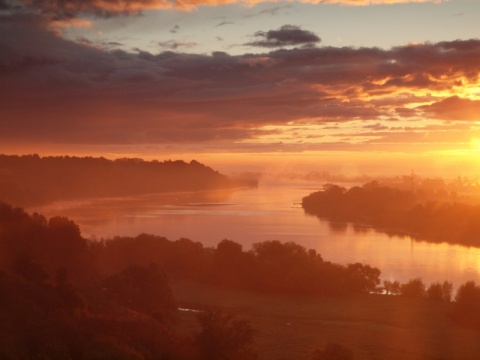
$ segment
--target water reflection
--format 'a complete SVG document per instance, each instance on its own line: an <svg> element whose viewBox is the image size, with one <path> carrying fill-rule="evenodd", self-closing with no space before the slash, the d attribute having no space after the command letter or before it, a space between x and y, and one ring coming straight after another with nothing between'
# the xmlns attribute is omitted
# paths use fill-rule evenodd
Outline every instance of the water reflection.
<svg viewBox="0 0 480 360"><path fill-rule="evenodd" d="M112 234L109 230L120 226L119 230L123 229L122 222L133 224L132 218L157 218L162 212L166 215L182 215L182 210L198 207L204 207L227 206L226 202L234 190L229 190L189 192L182 192L159 194L143 195L128 197L105 198L76 201L63 201L39 207L28 209L50 216L59 215L66 216L76 221L81 227L83 235L88 237L92 235L106 237L113 235L126 235L122 233ZM190 215L186 211L183 215Z"/></svg>
<svg viewBox="0 0 480 360"><path fill-rule="evenodd" d="M344 222L340 222L328 221L329 228L332 233L344 233L347 231L348 227L348 223Z"/></svg>
<svg viewBox="0 0 480 360"><path fill-rule="evenodd" d="M149 233L164 236L172 240L184 237L201 242L207 246L214 246L223 239L227 238L240 243L247 249L254 243L267 240L293 241L306 247L316 249L325 259L341 263L363 262L381 268L382 278L403 281L420 276L427 282L448 280L457 285L468 280L479 281L480 267L480 249L456 245L428 243L423 241L414 241L410 237L389 235L358 224L324 221L312 216L306 215L298 205L302 198L317 189L311 188L285 187L272 186L238 191L212 191L196 193L179 193L109 199L100 199L77 202L64 202L29 210L43 213L48 217L56 215L67 216L79 224L85 237L108 238L116 235L135 236L141 233Z"/></svg>
<svg viewBox="0 0 480 360"><path fill-rule="evenodd" d="M353 230L355 233L364 234L369 233L371 229L370 227L365 225L359 224L354 223L353 225L352 223L353 229Z"/></svg>

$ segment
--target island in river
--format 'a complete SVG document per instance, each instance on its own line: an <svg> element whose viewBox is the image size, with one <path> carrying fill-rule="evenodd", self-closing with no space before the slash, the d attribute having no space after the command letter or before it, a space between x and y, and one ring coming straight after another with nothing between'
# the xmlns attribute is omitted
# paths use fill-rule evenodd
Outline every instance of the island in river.
<svg viewBox="0 0 480 360"><path fill-rule="evenodd" d="M306 213L334 221L349 222L370 226L377 230L390 234L405 234L415 238L432 242L443 242L480 247L480 205L461 202L453 196L444 193L425 196L424 193L390 187L381 185L375 180L362 186L355 186L348 189L334 184L327 185L323 190L315 192L303 198L302 205Z"/></svg>

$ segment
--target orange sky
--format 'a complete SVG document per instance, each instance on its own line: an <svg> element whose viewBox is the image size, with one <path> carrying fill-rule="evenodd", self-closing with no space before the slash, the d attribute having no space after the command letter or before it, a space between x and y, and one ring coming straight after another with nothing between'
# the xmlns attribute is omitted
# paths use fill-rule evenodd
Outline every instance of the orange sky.
<svg viewBox="0 0 480 360"><path fill-rule="evenodd" d="M126 48L114 37L97 42L87 36L103 21L141 22L135 12L169 7L175 12L186 10L192 25L196 17L206 17L206 11L227 11L223 1L189 1L178 3L150 0L125 2L99 1L13 1L0 1L0 93L0 151L9 154L37 153L41 154L100 155L112 158L126 156L149 158L195 158L226 170L257 170L265 167L303 169L322 167L345 173L425 171L430 174L477 174L480 145L480 41L467 34L457 40L395 44L389 47L323 45L321 35L309 30L299 15L290 18L292 24L272 25L271 29L252 29L250 39L243 44L231 44L232 51L184 51L195 44L185 36L183 42L163 38L157 51L146 48ZM315 5L329 11L351 12L352 7L332 4L355 5L380 4L361 7L377 11L426 9L432 1L364 1L344 0ZM305 5L300 2L280 6L300 14ZM170 25L170 35L187 26ZM281 10L270 7L269 20ZM224 16L222 27L235 23ZM441 10L444 2L436 2L436 9ZM453 1L461 11L462 1ZM240 51L238 46L246 46L249 51ZM198 10L198 16L191 12L193 6ZM172 50L161 49L168 44Z"/></svg>

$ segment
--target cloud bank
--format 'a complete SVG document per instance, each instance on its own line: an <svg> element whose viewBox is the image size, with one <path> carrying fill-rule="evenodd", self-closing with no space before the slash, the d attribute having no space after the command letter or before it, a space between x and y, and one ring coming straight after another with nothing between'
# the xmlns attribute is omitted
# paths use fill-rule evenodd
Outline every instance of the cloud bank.
<svg viewBox="0 0 480 360"><path fill-rule="evenodd" d="M317 35L289 24L276 30L258 32L258 38L269 46L302 45L291 49L279 49L257 54L230 55L226 53L201 54L166 51L155 53L143 51L128 52L81 41L68 41L48 29L48 22L44 17L33 14L17 13L3 16L0 22L0 142L38 142L72 144L179 144L209 142L252 143L266 138L272 144L298 137L299 141L319 138L318 129L323 129L322 138L328 138L328 126L334 127L341 123L364 122L357 134L357 141L370 142L372 138L396 141L422 137L428 129L408 129L396 127L396 135L385 127L385 122L446 121L474 122L480 120L480 97L478 93L480 69L480 40L462 40L425 44L412 44L389 49L369 48L301 46L320 42ZM168 42L160 45L176 50L187 44ZM350 134L337 134L338 140L350 138ZM383 126L366 126L380 122Z"/></svg>
<svg viewBox="0 0 480 360"><path fill-rule="evenodd" d="M255 5L264 2L277 2L274 0L84 0L80 1L76 0L20 0L26 7L37 9L43 13L52 15L57 18L62 18L75 17L81 14L92 14L104 17L135 14L147 10L161 9L176 10L191 10L201 6L218 6L230 4ZM416 3L431 2L441 2L441 0L301 0L298 2L317 4L338 4L354 6L363 6L385 4ZM0 3L0 8L12 8L17 1L2 0Z"/></svg>

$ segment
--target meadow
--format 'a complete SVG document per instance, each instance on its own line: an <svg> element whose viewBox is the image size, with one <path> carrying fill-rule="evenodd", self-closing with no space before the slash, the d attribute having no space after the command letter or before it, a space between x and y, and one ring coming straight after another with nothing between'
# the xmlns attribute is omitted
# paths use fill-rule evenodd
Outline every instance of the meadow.
<svg viewBox="0 0 480 360"><path fill-rule="evenodd" d="M355 360L417 360L478 359L480 352L480 332L472 328L464 327L455 324L452 317L453 303L437 302L428 300L373 294L363 294L346 297L309 297L264 295L247 291L220 288L195 282L174 279L171 283L174 295L181 308L200 310L212 308L220 308L228 312L233 312L240 318L248 320L256 332L256 344L260 359L271 360L297 360L309 359L314 349L322 348L329 342L335 342L352 349ZM180 311L177 332L189 335L197 329L196 313L191 311Z"/></svg>

